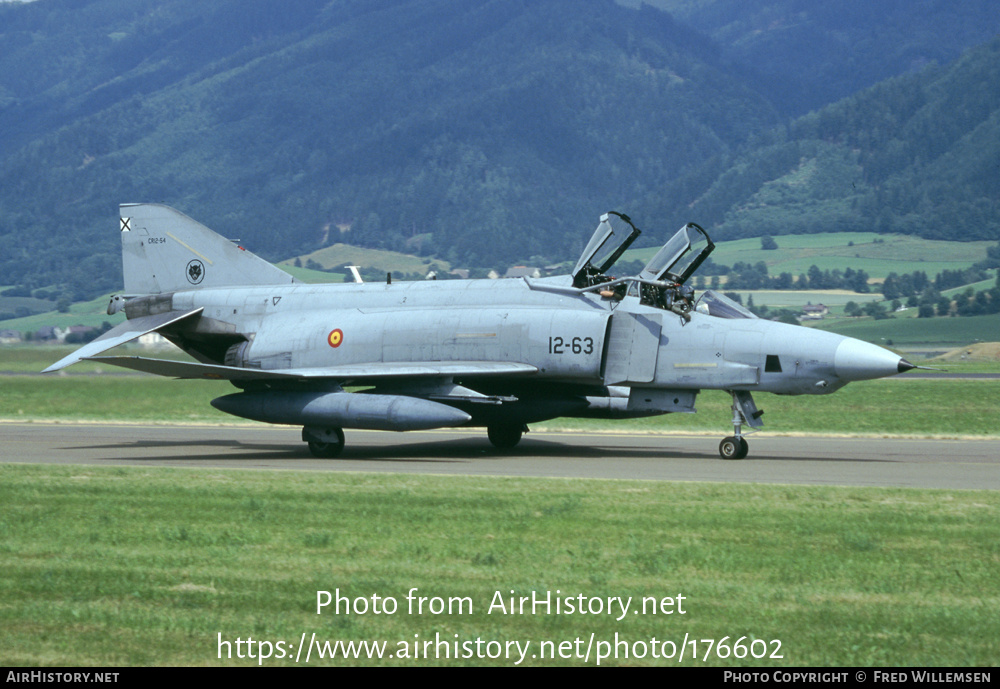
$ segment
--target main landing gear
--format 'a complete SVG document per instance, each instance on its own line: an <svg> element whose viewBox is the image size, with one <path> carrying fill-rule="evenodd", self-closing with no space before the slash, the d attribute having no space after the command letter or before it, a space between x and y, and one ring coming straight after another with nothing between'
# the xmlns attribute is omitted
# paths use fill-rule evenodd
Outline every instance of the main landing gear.
<svg viewBox="0 0 1000 689"><path fill-rule="evenodd" d="M314 457L325 459L335 458L340 455L344 447L345 437L342 428L324 428L307 426L302 429L302 440L307 442L310 452Z"/></svg>
<svg viewBox="0 0 1000 689"><path fill-rule="evenodd" d="M748 444L742 433L743 424L755 429L763 427L763 423L760 418L764 412L757 409L750 393L746 391L729 391L733 399L732 405L733 415L734 435L722 440L719 447L720 456L727 460L739 460L745 458L748 453Z"/></svg>
<svg viewBox="0 0 1000 689"><path fill-rule="evenodd" d="M529 431L526 424L506 422L494 424L487 426L487 434L490 441L498 450L509 450L516 446L520 441L523 433Z"/></svg>
<svg viewBox="0 0 1000 689"><path fill-rule="evenodd" d="M323 427L307 426L302 429L302 440L307 443L310 453L315 457L323 459L330 459L338 457L342 453L345 443L345 438L343 430L337 427L327 428ZM514 448L520 441L523 434L529 430L524 423L495 423L487 427L489 441L499 450L508 450Z"/></svg>

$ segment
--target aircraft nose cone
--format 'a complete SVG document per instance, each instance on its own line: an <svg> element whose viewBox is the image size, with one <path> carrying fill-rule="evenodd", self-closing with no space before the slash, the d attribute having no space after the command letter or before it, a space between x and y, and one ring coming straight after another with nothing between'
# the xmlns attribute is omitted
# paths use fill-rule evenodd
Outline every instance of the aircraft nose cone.
<svg viewBox="0 0 1000 689"><path fill-rule="evenodd" d="M847 338L837 346L834 357L834 367L837 377L850 381L872 379L894 375L916 367L897 355L881 347L865 342L851 338Z"/></svg>

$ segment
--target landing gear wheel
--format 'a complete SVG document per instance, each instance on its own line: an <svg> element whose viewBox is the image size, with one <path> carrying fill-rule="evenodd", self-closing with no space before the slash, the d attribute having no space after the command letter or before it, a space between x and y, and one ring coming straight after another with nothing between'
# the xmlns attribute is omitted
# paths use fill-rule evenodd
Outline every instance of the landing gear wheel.
<svg viewBox="0 0 1000 689"><path fill-rule="evenodd" d="M323 430L310 429L309 431L303 430L303 438L307 443L311 454L315 457L323 459L335 458L340 455L344 447L345 439L342 429L338 428L322 429Z"/></svg>
<svg viewBox="0 0 1000 689"><path fill-rule="evenodd" d="M719 448L720 455L723 459L730 460L739 460L745 458L748 453L748 443L744 438L728 437L721 441Z"/></svg>
<svg viewBox="0 0 1000 689"><path fill-rule="evenodd" d="M523 433L526 429L524 425L518 424L495 424L487 427L487 432L490 442L498 449L504 450L511 449L519 443Z"/></svg>

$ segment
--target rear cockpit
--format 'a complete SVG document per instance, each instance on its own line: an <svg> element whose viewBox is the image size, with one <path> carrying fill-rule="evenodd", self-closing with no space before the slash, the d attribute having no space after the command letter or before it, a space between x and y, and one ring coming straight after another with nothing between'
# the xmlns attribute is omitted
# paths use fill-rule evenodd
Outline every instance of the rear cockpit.
<svg viewBox="0 0 1000 689"><path fill-rule="evenodd" d="M584 288L609 282L616 278L606 274L641 233L632 223L628 216L615 212L610 212L602 215L599 225L573 270L573 287Z"/></svg>

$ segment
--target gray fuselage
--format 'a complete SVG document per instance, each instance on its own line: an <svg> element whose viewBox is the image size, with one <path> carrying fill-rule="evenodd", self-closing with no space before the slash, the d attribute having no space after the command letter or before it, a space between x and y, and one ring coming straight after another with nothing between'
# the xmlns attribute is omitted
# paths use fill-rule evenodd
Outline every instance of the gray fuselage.
<svg viewBox="0 0 1000 689"><path fill-rule="evenodd" d="M476 361L527 362L538 368L533 378L556 384L649 388L746 390L790 394L820 394L832 392L848 382L896 373L899 357L879 347L823 331L753 318L723 318L693 311L689 321L672 312L640 304L634 295L617 301L589 293L565 294L549 290L570 284L568 275L530 283L522 279L270 286L238 289L208 289L174 293L171 308L175 310L205 309L186 337L188 342L221 337L232 339L227 364L262 370L313 368L382 362Z"/></svg>

